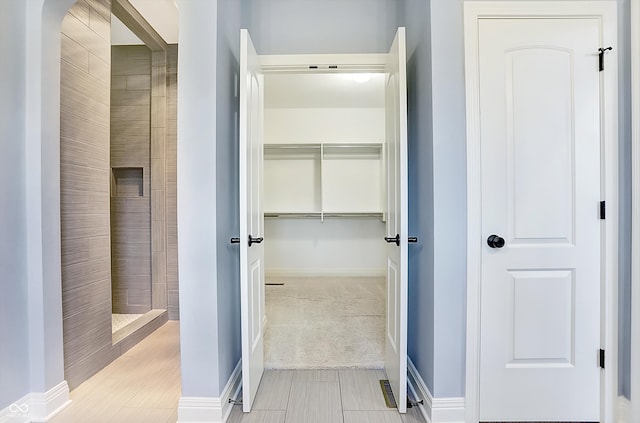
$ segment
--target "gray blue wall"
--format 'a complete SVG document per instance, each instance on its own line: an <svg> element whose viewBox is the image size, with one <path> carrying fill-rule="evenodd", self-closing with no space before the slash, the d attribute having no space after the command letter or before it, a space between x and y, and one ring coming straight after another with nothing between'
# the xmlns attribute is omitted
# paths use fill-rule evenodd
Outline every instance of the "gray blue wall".
<svg viewBox="0 0 640 423"><path fill-rule="evenodd" d="M3 71L3 76L0 80L0 196L3 205L0 209L0 233L2 237L0 244L0 268L2 272L0 303L0 376L0 409L4 408L29 392L28 322L26 247L25 152L25 91L26 87L25 50L25 7L22 0L5 0L0 3L0 55L4 64L10 64L12 71Z"/></svg>
<svg viewBox="0 0 640 423"><path fill-rule="evenodd" d="M216 77L217 107L217 158L216 163L218 183L216 188L218 200L217 206L218 302L218 318L220 377L219 381L221 389L225 386L235 366L241 357L240 294L239 274L240 266L238 244L230 244L229 239L239 235L239 195L238 116L239 104L237 95L239 88L239 48L241 20L241 2L237 0L218 0L217 73Z"/></svg>
<svg viewBox="0 0 640 423"><path fill-rule="evenodd" d="M362 53L382 53L388 51L398 26L401 26L403 18L403 2L397 0L247 0L244 12L243 25L249 29L252 39L259 54L285 54Z"/></svg>
<svg viewBox="0 0 640 423"><path fill-rule="evenodd" d="M618 0L618 33L619 83L619 154L620 158L619 181L620 186L619 223L619 327L619 394L630 399L631 371L630 361L631 347L631 207L631 99L631 69L630 0Z"/></svg>
<svg viewBox="0 0 640 423"><path fill-rule="evenodd" d="M419 244L409 246L409 325L408 354L427 385L432 389L434 385L434 249L433 154L432 71L431 33L430 29L431 13L429 0L406 0L405 20L407 39L408 126L409 176L409 234L419 237Z"/></svg>
<svg viewBox="0 0 640 423"><path fill-rule="evenodd" d="M223 346L219 343L217 275L217 174L216 165L217 109L216 90L217 58L217 2L206 0L183 0L178 2L180 33L178 59L180 66L178 77L178 103L177 186L178 245L180 292L179 296L182 393L182 397L218 397L221 391L219 381L226 379L219 371L219 347L232 349L231 345Z"/></svg>

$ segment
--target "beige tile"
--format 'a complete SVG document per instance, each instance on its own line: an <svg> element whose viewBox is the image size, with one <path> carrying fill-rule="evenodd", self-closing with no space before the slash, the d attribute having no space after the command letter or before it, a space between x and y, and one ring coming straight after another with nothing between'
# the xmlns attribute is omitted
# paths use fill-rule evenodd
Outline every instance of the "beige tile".
<svg viewBox="0 0 640 423"><path fill-rule="evenodd" d="M338 370L327 370L313 369L311 370L294 370L293 383L300 382L339 382Z"/></svg>
<svg viewBox="0 0 640 423"><path fill-rule="evenodd" d="M126 106L126 120L131 121L137 120L146 122L146 123L150 122L150 107L147 105L140 106Z"/></svg>
<svg viewBox="0 0 640 423"><path fill-rule="evenodd" d="M278 371L274 370L265 370L252 408L259 410L286 410L289 398L289 393L293 376L293 371L283 370Z"/></svg>
<svg viewBox="0 0 640 423"><path fill-rule="evenodd" d="M111 27L110 16L106 17L104 16L95 9L90 9L90 15L89 26L93 31L106 41L110 43L111 33Z"/></svg>
<svg viewBox="0 0 640 423"><path fill-rule="evenodd" d="M162 252L152 252L152 267L153 283L162 284L166 284L166 253Z"/></svg>
<svg viewBox="0 0 640 423"><path fill-rule="evenodd" d="M167 126L167 106L166 102L165 97L153 97L153 101L151 103L151 126L154 128L163 128Z"/></svg>
<svg viewBox="0 0 640 423"><path fill-rule="evenodd" d="M168 54L164 51L152 51L152 66L157 67L166 67L167 55Z"/></svg>
<svg viewBox="0 0 640 423"><path fill-rule="evenodd" d="M115 91L122 91L126 90L126 76L122 75L120 76L112 75L111 80L111 87L112 93Z"/></svg>
<svg viewBox="0 0 640 423"><path fill-rule="evenodd" d="M167 93L166 89L167 85L167 74L165 66L155 66L155 64L152 68L152 95L157 96L164 97Z"/></svg>
<svg viewBox="0 0 640 423"><path fill-rule="evenodd" d="M166 284L153 283L152 288L152 308L157 309L167 309L167 289Z"/></svg>
<svg viewBox="0 0 640 423"><path fill-rule="evenodd" d="M75 39L81 44L105 61L110 62L111 49L110 42L99 35L86 25L86 23L77 18L73 15L69 13L64 17L62 25L61 32L71 38Z"/></svg>
<svg viewBox="0 0 640 423"><path fill-rule="evenodd" d="M152 53L150 49L145 45L132 45L128 46L122 46L126 51L127 55L127 59L132 60L143 60L151 62L151 57ZM138 73L136 72L131 72L131 74Z"/></svg>
<svg viewBox="0 0 640 423"><path fill-rule="evenodd" d="M152 190L151 197L151 204L152 220L162 221L166 221L165 212L166 207L165 194L165 190Z"/></svg>
<svg viewBox="0 0 640 423"><path fill-rule="evenodd" d="M134 75L130 74L126 76L127 80L127 90L132 91L151 91L151 74L138 74ZM151 95L150 94L143 94L145 95Z"/></svg>
<svg viewBox="0 0 640 423"><path fill-rule="evenodd" d="M178 414L177 410L174 410L174 411L167 421L165 422L168 423L176 423L178 420Z"/></svg>
<svg viewBox="0 0 640 423"><path fill-rule="evenodd" d="M339 370L342 400L344 410L389 410L386 406L380 385L379 380L387 378L382 370L352 370Z"/></svg>
<svg viewBox="0 0 640 423"><path fill-rule="evenodd" d="M89 73L93 76L97 78L102 81L109 81L110 77L110 64L90 53L89 58Z"/></svg>
<svg viewBox="0 0 640 423"><path fill-rule="evenodd" d="M286 411L272 410L255 410L250 413L243 413L241 406L235 406L232 412L227 423L284 423Z"/></svg>
<svg viewBox="0 0 640 423"><path fill-rule="evenodd" d="M152 234L152 252L162 252L166 251L165 221L157 221L155 220L151 222Z"/></svg>
<svg viewBox="0 0 640 423"><path fill-rule="evenodd" d="M110 19L111 15L111 0L85 0L92 6L93 10L97 12L101 15L106 19Z"/></svg>
<svg viewBox="0 0 640 423"><path fill-rule="evenodd" d="M166 132L166 128L159 128L153 127L151 130L151 158L165 159L165 152Z"/></svg>
<svg viewBox="0 0 640 423"><path fill-rule="evenodd" d="M140 58L127 58L129 59L113 61L112 66L112 75L151 75L151 64L150 59Z"/></svg>
<svg viewBox="0 0 640 423"><path fill-rule="evenodd" d="M164 190L166 186L165 181L165 159L151 159L151 190Z"/></svg>
<svg viewBox="0 0 640 423"><path fill-rule="evenodd" d="M61 37L61 55L62 59L75 66L87 72L89 68L89 52L81 45L66 35L62 34Z"/></svg>
<svg viewBox="0 0 640 423"><path fill-rule="evenodd" d="M173 409L151 408L123 407L108 421L111 423L122 423L126 422L147 423L156 423L165 422L169 420L173 413Z"/></svg>
<svg viewBox="0 0 640 423"><path fill-rule="evenodd" d="M427 423L421 412L421 408L422 406L416 407L408 408L406 414L401 414L401 418L403 423Z"/></svg>
<svg viewBox="0 0 640 423"><path fill-rule="evenodd" d="M400 414L396 411L344 411L344 423L403 423Z"/></svg>
<svg viewBox="0 0 640 423"><path fill-rule="evenodd" d="M286 417L286 423L339 423L343 422L340 395L340 384L337 382L298 382L292 385Z"/></svg>
<svg viewBox="0 0 640 423"><path fill-rule="evenodd" d="M87 26L89 25L89 21L90 9L88 4L83 0L79 0L69 9L69 13L74 16L79 20L85 25Z"/></svg>

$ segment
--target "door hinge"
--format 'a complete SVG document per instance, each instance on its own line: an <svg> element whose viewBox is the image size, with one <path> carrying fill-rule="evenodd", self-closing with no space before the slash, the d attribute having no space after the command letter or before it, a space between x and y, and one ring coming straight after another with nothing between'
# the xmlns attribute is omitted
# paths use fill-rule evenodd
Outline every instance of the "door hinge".
<svg viewBox="0 0 640 423"><path fill-rule="evenodd" d="M606 203L605 201L601 201L600 204L600 219L603 220L606 218Z"/></svg>
<svg viewBox="0 0 640 423"><path fill-rule="evenodd" d="M611 51L612 49L611 45L610 47L604 48L600 48L598 49L599 53L599 70L600 72L604 71L604 55L606 51Z"/></svg>
<svg viewBox="0 0 640 423"><path fill-rule="evenodd" d="M605 351L604 349L600 349L599 352L599 367L603 369L605 368Z"/></svg>

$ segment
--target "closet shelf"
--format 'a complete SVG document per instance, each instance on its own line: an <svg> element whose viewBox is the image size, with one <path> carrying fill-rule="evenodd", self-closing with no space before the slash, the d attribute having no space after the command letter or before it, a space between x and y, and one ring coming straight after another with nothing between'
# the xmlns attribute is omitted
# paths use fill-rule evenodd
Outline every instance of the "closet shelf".
<svg viewBox="0 0 640 423"><path fill-rule="evenodd" d="M382 212L340 212L332 213L326 212L322 214L324 218L350 218L348 217L355 218L374 218L381 219L384 217Z"/></svg>
<svg viewBox="0 0 640 423"><path fill-rule="evenodd" d="M265 218L312 218L316 219L322 217L322 213L318 212L307 212L309 213L303 212L265 212L264 215Z"/></svg>
<svg viewBox="0 0 640 423"><path fill-rule="evenodd" d="M384 163L384 145L380 143L345 143L334 142L310 144L264 144L264 188L266 217L290 217L313 218L370 217L384 218L384 202L382 201L385 190Z"/></svg>
<svg viewBox="0 0 640 423"><path fill-rule="evenodd" d="M320 156L321 150L321 144L264 144L264 153L265 159L270 160L302 159L307 158L315 158Z"/></svg>
<svg viewBox="0 0 640 423"><path fill-rule="evenodd" d="M347 144L329 143L327 144L323 144L323 152L326 158L330 158L336 155L348 157L349 156L356 156L367 155L380 156L382 149L382 144L378 143Z"/></svg>
<svg viewBox="0 0 640 423"><path fill-rule="evenodd" d="M374 218L384 220L384 213L380 212L307 212L264 212L264 218L309 218L318 219L345 218Z"/></svg>

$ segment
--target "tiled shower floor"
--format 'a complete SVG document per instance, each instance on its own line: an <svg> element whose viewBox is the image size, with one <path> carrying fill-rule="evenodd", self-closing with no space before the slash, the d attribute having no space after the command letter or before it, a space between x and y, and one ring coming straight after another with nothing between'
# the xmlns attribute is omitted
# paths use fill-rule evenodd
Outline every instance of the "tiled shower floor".
<svg viewBox="0 0 640 423"><path fill-rule="evenodd" d="M137 319L144 315L142 314L112 314L112 334L123 328Z"/></svg>

